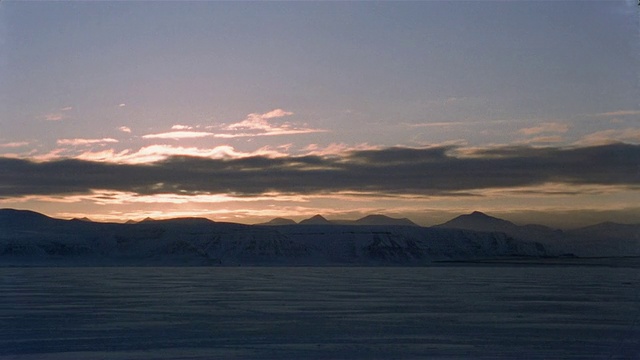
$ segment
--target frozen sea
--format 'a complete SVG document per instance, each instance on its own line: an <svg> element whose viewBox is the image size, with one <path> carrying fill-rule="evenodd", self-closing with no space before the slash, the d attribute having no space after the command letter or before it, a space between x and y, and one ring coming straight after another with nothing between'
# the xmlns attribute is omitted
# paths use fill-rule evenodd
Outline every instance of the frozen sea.
<svg viewBox="0 0 640 360"><path fill-rule="evenodd" d="M419 358L640 359L640 276L638 267L508 265L504 264L399 268L395 267L301 268L252 267L224 268L206 267L0 268L0 359L414 359Z"/></svg>

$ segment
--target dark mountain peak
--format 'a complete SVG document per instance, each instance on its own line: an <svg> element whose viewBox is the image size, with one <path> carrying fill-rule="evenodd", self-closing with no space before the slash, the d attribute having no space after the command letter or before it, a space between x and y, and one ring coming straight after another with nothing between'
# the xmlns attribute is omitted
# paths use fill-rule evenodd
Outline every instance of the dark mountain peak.
<svg viewBox="0 0 640 360"><path fill-rule="evenodd" d="M6 209L0 209L0 226L13 227L33 227L53 222L57 220L34 211L5 208Z"/></svg>
<svg viewBox="0 0 640 360"><path fill-rule="evenodd" d="M275 226L286 225L293 225L297 223L294 220L285 218L277 217L267 222L258 224L257 225Z"/></svg>
<svg viewBox="0 0 640 360"><path fill-rule="evenodd" d="M4 209L0 209L0 216L5 217L31 217L50 218L40 213L28 210L23 210L8 208L2 208Z"/></svg>
<svg viewBox="0 0 640 360"><path fill-rule="evenodd" d="M207 218L199 217L179 217L177 218L173 218L161 220L151 220L151 221L159 223L181 224L184 225L201 225L214 223L214 221ZM147 220L143 220L144 223Z"/></svg>
<svg viewBox="0 0 640 360"><path fill-rule="evenodd" d="M461 215L449 221L436 226L439 227L457 228L481 231L505 231L512 230L518 226L509 221L490 216L484 213L477 211L475 211L470 214Z"/></svg>
<svg viewBox="0 0 640 360"><path fill-rule="evenodd" d="M142 223L155 222L156 220L150 217L147 217L137 223Z"/></svg>
<svg viewBox="0 0 640 360"><path fill-rule="evenodd" d="M71 221L82 222L93 222L92 220L87 217L84 217L80 218L75 218L71 219Z"/></svg>
<svg viewBox="0 0 640 360"><path fill-rule="evenodd" d="M628 224L618 223L610 221L600 223L572 230L574 232L595 232L616 231L631 230L636 229L636 230L640 229L640 224Z"/></svg>
<svg viewBox="0 0 640 360"><path fill-rule="evenodd" d="M416 226L418 225L406 218L393 218L385 215L379 214L371 214L373 215L368 215L362 218L355 221L355 224L362 225L397 225L412 226Z"/></svg>
<svg viewBox="0 0 640 360"><path fill-rule="evenodd" d="M474 211L470 214L466 215L467 216L480 217L492 217L482 212L478 211Z"/></svg>
<svg viewBox="0 0 640 360"><path fill-rule="evenodd" d="M53 219L40 213L28 210L22 210L9 208L5 208L0 210L0 218L7 218L5 219L13 218L18 219L20 218L25 219L29 218L34 219Z"/></svg>
<svg viewBox="0 0 640 360"><path fill-rule="evenodd" d="M323 225L330 224L332 223L322 216L318 214L310 218L300 221L300 223L298 224L305 225Z"/></svg>

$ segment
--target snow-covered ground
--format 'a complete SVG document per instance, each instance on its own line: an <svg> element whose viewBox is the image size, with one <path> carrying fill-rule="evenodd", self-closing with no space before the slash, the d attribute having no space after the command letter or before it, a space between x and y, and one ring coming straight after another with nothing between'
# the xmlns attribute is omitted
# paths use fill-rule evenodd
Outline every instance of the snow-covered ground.
<svg viewBox="0 0 640 360"><path fill-rule="evenodd" d="M637 267L567 266L482 266L392 267L278 267L83 268L0 268L0 359L394 359L421 358L640 359L640 278Z"/></svg>

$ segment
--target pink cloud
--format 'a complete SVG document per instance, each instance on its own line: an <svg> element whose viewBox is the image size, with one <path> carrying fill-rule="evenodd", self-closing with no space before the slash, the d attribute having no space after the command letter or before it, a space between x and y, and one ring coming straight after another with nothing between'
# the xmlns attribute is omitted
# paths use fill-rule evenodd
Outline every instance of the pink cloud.
<svg viewBox="0 0 640 360"><path fill-rule="evenodd" d="M556 143L563 142L565 139L561 136L538 136L527 140L522 143L528 144L543 143Z"/></svg>
<svg viewBox="0 0 640 360"><path fill-rule="evenodd" d="M276 118L293 115L293 112L286 111L282 109L279 108L260 115L259 116L265 119ZM255 114L250 114L253 115L257 115Z"/></svg>
<svg viewBox="0 0 640 360"><path fill-rule="evenodd" d="M44 115L44 119L47 121L59 121L64 119L64 118L63 114L59 113L49 113L51 114L46 114Z"/></svg>
<svg viewBox="0 0 640 360"><path fill-rule="evenodd" d="M194 128L192 126L176 124L171 127L172 130L190 130Z"/></svg>
<svg viewBox="0 0 640 360"><path fill-rule="evenodd" d="M141 138L148 139L171 139L176 140L185 139L200 138L204 137L215 136L216 134L210 132L190 131L171 131L169 132L145 135Z"/></svg>
<svg viewBox="0 0 640 360"><path fill-rule="evenodd" d="M239 151L231 146L223 145L211 148L185 147L166 145L152 145L141 148L137 151L125 150L118 152L112 149L108 149L100 151L88 151L72 157L77 159L95 161L136 164L157 162L166 159L171 156L189 156L211 158L215 159L236 158L256 156L279 157L288 155L287 154L275 149L268 147L264 147L252 152L245 152Z"/></svg>
<svg viewBox="0 0 640 360"><path fill-rule="evenodd" d="M131 129L129 127L125 126L122 126L117 129L123 132L130 133L131 133Z"/></svg>
<svg viewBox="0 0 640 360"><path fill-rule="evenodd" d="M325 146L321 146L317 144L311 144L307 146L302 150L305 155L324 156L335 156L354 151L373 150L380 149L380 147L370 145L366 143L355 145L348 145L344 143L332 143Z"/></svg>
<svg viewBox="0 0 640 360"><path fill-rule="evenodd" d="M600 131L584 136L583 138L576 142L576 145L585 146L604 145L619 142L625 142L623 141L638 143L640 142L640 128L627 128L618 130L613 129Z"/></svg>
<svg viewBox="0 0 640 360"><path fill-rule="evenodd" d="M112 138L92 139L88 139L77 138L73 139L59 139L57 142L58 145L79 146L90 145L104 143L118 143L118 140Z"/></svg>
<svg viewBox="0 0 640 360"><path fill-rule="evenodd" d="M568 131L569 127L567 124L552 122L547 122L534 127L519 129L518 133L529 136L544 133L564 133Z"/></svg>
<svg viewBox="0 0 640 360"><path fill-rule="evenodd" d="M596 116L600 116L604 117L613 116L623 116L636 115L640 115L640 110L617 110L619 111L615 111L600 113L594 115Z"/></svg>
<svg viewBox="0 0 640 360"><path fill-rule="evenodd" d="M50 113L43 115L44 120L49 121L59 121L64 119L67 117L62 113L67 112L73 110L73 107L69 106L62 108L55 112Z"/></svg>
<svg viewBox="0 0 640 360"><path fill-rule="evenodd" d="M260 114L256 113L252 113L248 115L246 119L240 122L232 124L226 127L226 129L231 130L237 130L241 129L246 130L263 130L268 131L274 128L266 121L270 119L293 115L293 112L286 111L281 109L276 109L266 113Z"/></svg>
<svg viewBox="0 0 640 360"><path fill-rule="evenodd" d="M0 144L0 148L16 148L26 146L30 144L27 142L11 142L9 143Z"/></svg>
<svg viewBox="0 0 640 360"><path fill-rule="evenodd" d="M222 130L231 131L244 131L240 133L224 133L216 134L216 137L225 138L250 137L255 136L268 136L287 135L302 134L320 132L325 132L326 130L308 128L304 127L299 127L289 123L275 124L270 123L269 120L283 117L293 115L293 112L282 110L284 109L276 109L262 114L254 113L247 115L247 118L239 122L225 126Z"/></svg>

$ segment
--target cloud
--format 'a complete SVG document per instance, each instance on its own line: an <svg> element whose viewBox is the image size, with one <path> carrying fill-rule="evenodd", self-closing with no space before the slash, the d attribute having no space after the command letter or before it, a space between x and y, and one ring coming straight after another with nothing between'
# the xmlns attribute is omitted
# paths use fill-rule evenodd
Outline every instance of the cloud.
<svg viewBox="0 0 640 360"><path fill-rule="evenodd" d="M176 140L209 137L222 138L227 139L244 137L273 136L304 134L320 132L325 132L326 130L297 126L290 123L272 124L268 120L293 115L293 112L286 111L281 109L276 109L262 114L254 113L247 115L247 118L239 122L221 126L208 126L207 129L216 131L191 131L195 127L177 124L172 126L171 131L144 135L143 139L169 139Z"/></svg>
<svg viewBox="0 0 640 360"><path fill-rule="evenodd" d="M59 121L64 119L65 118L63 114L59 113L52 113L48 114L45 114L44 116L44 120L49 121Z"/></svg>
<svg viewBox="0 0 640 360"><path fill-rule="evenodd" d="M640 128L628 128L624 129L610 129L596 132L585 136L575 143L575 145L584 146L605 145L620 142L625 142L640 143Z"/></svg>
<svg viewBox="0 0 640 360"><path fill-rule="evenodd" d="M0 144L0 148L14 148L23 147L29 145L29 142L8 142L10 143L6 143Z"/></svg>
<svg viewBox="0 0 640 360"><path fill-rule="evenodd" d="M495 124L500 124L509 123L517 120L488 120L486 121L457 121L437 122L415 123L409 123L404 125L413 128L420 128L425 127L429 128L434 127L446 127L469 126L483 126Z"/></svg>
<svg viewBox="0 0 640 360"><path fill-rule="evenodd" d="M97 151L88 151L74 157L74 159L123 164L147 164L160 161L175 156L185 156L215 159L228 159L257 156L272 157L280 157L285 156L285 154L267 147L259 149L253 152L242 152L235 149L231 146L223 145L210 148L184 147L167 145L150 145L142 148L136 151L129 150L125 150L118 152L112 149Z"/></svg>
<svg viewBox="0 0 640 360"><path fill-rule="evenodd" d="M565 139L561 136L536 136L538 137L531 138L524 141L522 142L525 144L547 143L559 143L564 141Z"/></svg>
<svg viewBox="0 0 640 360"><path fill-rule="evenodd" d="M228 139L233 138L247 137L268 136L294 135L301 134L305 134L323 132L327 132L327 130L315 129L289 129L281 128L279 129L273 128L267 131L254 133L235 133L231 134L225 133L218 133L213 135L214 137L219 138L224 138Z"/></svg>
<svg viewBox="0 0 640 360"><path fill-rule="evenodd" d="M126 126L122 126L117 129L119 130L126 133L131 133L131 129L128 127Z"/></svg>
<svg viewBox="0 0 640 360"><path fill-rule="evenodd" d="M257 115L259 114L250 114L250 116L252 115L256 115L265 119L276 118L293 115L293 112L283 110L279 108L263 114Z"/></svg>
<svg viewBox="0 0 640 360"><path fill-rule="evenodd" d="M409 127L443 127L462 126L472 125L475 123L467 122L462 122L458 121L456 122L442 122L422 123L408 124Z"/></svg>
<svg viewBox="0 0 640 360"><path fill-rule="evenodd" d="M246 119L240 122L236 123L226 126L226 130L261 130L268 131L274 129L274 127L268 123L268 119L276 118L293 115L293 113L285 111L281 109L276 109L269 112L263 114L253 113L249 114Z"/></svg>
<svg viewBox="0 0 640 360"><path fill-rule="evenodd" d="M216 134L216 137L225 138L247 137L256 136L266 136L287 135L313 133L326 131L327 130L315 129L296 126L290 123L274 124L270 123L269 120L293 115L293 112L282 110L284 109L276 109L262 114L254 113L249 114L245 120L222 127L223 131L231 131L231 133L222 133ZM243 131L238 133L234 131Z"/></svg>
<svg viewBox="0 0 640 360"><path fill-rule="evenodd" d="M215 133L198 131L171 131L169 132L145 135L141 138L148 139L171 139L176 140L185 139L200 138L213 136L217 135Z"/></svg>
<svg viewBox="0 0 640 360"><path fill-rule="evenodd" d="M190 130L194 128L192 126L176 124L171 127L172 130Z"/></svg>
<svg viewBox="0 0 640 360"><path fill-rule="evenodd" d="M640 183L638 164L640 157L640 145L620 144L574 148L514 146L474 149L472 156L459 156L456 147L408 148L400 147L353 151L330 157L308 155L304 156L272 157L261 155L237 158L215 158L194 156L173 156L153 163L135 164L121 164L71 159L43 162L34 162L26 159L0 158L0 184L0 198L34 195L63 195L89 193L95 189L135 193L141 195L168 194L195 195L210 194L226 194L232 196L251 196L273 193L306 195L357 192L386 195L438 195L459 196L466 192L492 189L533 187L551 183L574 185L598 185L637 189Z"/></svg>
<svg viewBox="0 0 640 360"><path fill-rule="evenodd" d="M640 110L617 110L619 111L615 111L600 113L593 115L595 116L601 117L620 116L640 115Z"/></svg>
<svg viewBox="0 0 640 360"><path fill-rule="evenodd" d="M121 103L117 106L121 108L126 106L126 104L125 103Z"/></svg>
<svg viewBox="0 0 640 360"><path fill-rule="evenodd" d="M73 107L69 106L62 108L55 112L49 113L42 116L43 119L47 121L59 121L65 119L67 116L63 113L73 110Z"/></svg>
<svg viewBox="0 0 640 360"><path fill-rule="evenodd" d="M547 122L534 127L519 129L518 133L529 136L533 135L537 135L543 133L564 133L568 131L569 127L567 124L551 122Z"/></svg>
<svg viewBox="0 0 640 360"><path fill-rule="evenodd" d="M326 146L321 146L317 144L311 144L307 146L302 150L306 155L323 156L338 156L347 152L363 150L371 150L380 149L380 147L374 146L364 143L356 145L350 145L343 143L332 143Z"/></svg>
<svg viewBox="0 0 640 360"><path fill-rule="evenodd" d="M57 145L80 146L97 144L106 143L118 143L118 140L112 138L92 139L75 138L73 139L61 139L57 140Z"/></svg>

